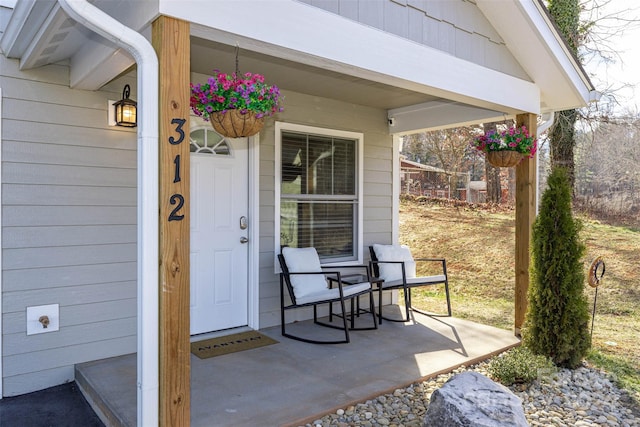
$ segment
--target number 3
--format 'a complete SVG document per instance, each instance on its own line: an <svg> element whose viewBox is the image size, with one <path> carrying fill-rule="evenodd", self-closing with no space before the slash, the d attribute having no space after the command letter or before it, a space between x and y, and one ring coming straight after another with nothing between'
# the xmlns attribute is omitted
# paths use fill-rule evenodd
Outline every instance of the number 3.
<svg viewBox="0 0 640 427"><path fill-rule="evenodd" d="M177 124L176 128L175 129L178 134L179 134L179 137L176 141L173 137L169 137L169 143L173 145L177 145L179 144L184 140L185 134L184 130L182 128L186 121L186 119L183 119L176 118L172 119L171 124Z"/></svg>

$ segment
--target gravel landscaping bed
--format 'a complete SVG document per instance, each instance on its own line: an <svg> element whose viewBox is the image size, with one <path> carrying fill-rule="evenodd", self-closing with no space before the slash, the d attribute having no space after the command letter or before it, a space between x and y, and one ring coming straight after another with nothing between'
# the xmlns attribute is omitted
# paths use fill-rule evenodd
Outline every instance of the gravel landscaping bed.
<svg viewBox="0 0 640 427"><path fill-rule="evenodd" d="M586 366L575 370L564 369L544 374L530 385L516 385L509 387L522 401L527 420L531 426L543 426L640 427L638 408L626 393L615 386L604 372ZM444 384L451 376L466 370L472 370L488 376L486 369L488 363L482 363L469 368L462 367L449 374L440 375L430 380L413 384L408 387L347 408L341 409L309 424L304 427L390 426L397 427L421 427L428 406L432 392Z"/></svg>

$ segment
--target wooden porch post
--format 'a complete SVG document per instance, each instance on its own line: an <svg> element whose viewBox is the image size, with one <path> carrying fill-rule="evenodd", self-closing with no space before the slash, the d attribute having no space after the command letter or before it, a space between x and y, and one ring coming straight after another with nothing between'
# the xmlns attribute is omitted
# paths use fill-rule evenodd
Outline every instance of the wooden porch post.
<svg viewBox="0 0 640 427"><path fill-rule="evenodd" d="M529 249L531 242L531 233L536 211L536 197L537 185L536 178L537 154L534 158L522 160L516 167L516 190L515 199L516 203L515 230L515 334L520 337L528 302L528 295L530 256ZM525 125L531 134L537 135L537 115L528 113L516 115L516 126Z"/></svg>
<svg viewBox="0 0 640 427"><path fill-rule="evenodd" d="M190 422L190 360L189 275L190 237L189 214L189 133L190 27L188 22L162 16L152 24L152 42L159 59L159 193L160 212L159 231L160 270L159 309L159 426L188 426Z"/></svg>

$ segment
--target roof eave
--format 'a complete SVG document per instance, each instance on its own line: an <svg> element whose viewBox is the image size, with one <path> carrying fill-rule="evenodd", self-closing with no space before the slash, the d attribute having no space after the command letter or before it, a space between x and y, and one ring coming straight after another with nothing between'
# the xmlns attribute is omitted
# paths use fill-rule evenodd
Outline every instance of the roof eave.
<svg viewBox="0 0 640 427"><path fill-rule="evenodd" d="M507 45L509 49L533 80L541 89L541 112L554 111L583 107L598 97L597 93L587 74L561 35L544 5L538 0L520 0L512 2L497 2L490 0L477 0L477 5L494 26ZM537 35L534 39L524 37L526 33ZM523 32L521 28L529 28L532 32ZM563 79L558 79L559 74Z"/></svg>

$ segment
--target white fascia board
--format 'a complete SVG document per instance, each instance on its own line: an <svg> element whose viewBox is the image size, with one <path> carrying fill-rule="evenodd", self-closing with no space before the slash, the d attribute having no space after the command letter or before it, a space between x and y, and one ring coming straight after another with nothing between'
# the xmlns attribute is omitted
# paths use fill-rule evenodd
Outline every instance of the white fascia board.
<svg viewBox="0 0 640 427"><path fill-rule="evenodd" d="M565 43L555 29L543 7L537 0L522 0L497 2L493 0L477 0L476 4L503 39L511 52L540 89L541 93L541 102L547 110L560 110L585 106L592 97L593 88L588 79L569 51Z"/></svg>
<svg viewBox="0 0 640 427"><path fill-rule="evenodd" d="M540 93L535 84L455 57L443 52L293 0L261 1L244 0L216 2L214 7L197 0L187 1L159 0L160 13L190 22L192 35L232 45L239 44L242 49L254 50L270 55L418 92L501 111L538 113L540 106Z"/></svg>
<svg viewBox="0 0 640 427"><path fill-rule="evenodd" d="M564 41L556 31L542 5L537 1L529 0L521 3L523 9L531 19L535 26L540 30L547 45L553 53L555 58L559 61L560 66L564 72L565 76L571 81L570 87L579 95L584 104L579 107L586 105L592 98L591 93L595 90L585 72L575 58ZM557 92L553 92L548 95L554 95Z"/></svg>

